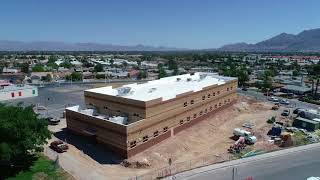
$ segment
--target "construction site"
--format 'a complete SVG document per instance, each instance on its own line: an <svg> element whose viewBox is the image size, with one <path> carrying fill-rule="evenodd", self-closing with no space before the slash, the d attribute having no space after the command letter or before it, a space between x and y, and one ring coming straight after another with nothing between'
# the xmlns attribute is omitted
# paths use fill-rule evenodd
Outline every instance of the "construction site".
<svg viewBox="0 0 320 180"><path fill-rule="evenodd" d="M78 179L83 179L105 177L109 177L112 179L126 179L139 176L143 179L149 179L145 174L150 174L150 177L155 178L152 173L165 167L186 166L181 168L185 170L232 159L239 158L243 155L254 150L261 152L268 152L280 149L284 147L276 143L277 139L272 140L268 134L273 129L275 122L271 123L266 122L276 120L280 124L287 124L291 122L291 117L281 115L283 107L278 110L273 110L274 103L260 101L254 98L245 96L238 96L235 103L214 114L207 117L204 120L164 141L143 151L128 159L119 158L111 153L100 149L97 144L89 140L80 140L83 145L79 145L77 141L73 140L68 134L60 135L65 133L66 123L63 119L58 126L54 126L51 130L55 132L55 137L51 140L61 139L65 141L69 144L69 148L67 152L59 155L59 162L62 167ZM47 148L45 153L53 159L58 157ZM238 148L238 144L247 144ZM160 177L167 175L157 175ZM241 137L247 137L242 140Z"/></svg>

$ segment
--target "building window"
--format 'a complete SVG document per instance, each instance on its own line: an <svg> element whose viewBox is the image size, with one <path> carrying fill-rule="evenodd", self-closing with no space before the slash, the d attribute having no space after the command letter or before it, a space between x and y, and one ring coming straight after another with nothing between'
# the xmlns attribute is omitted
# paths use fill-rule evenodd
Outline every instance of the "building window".
<svg viewBox="0 0 320 180"><path fill-rule="evenodd" d="M163 132L167 132L168 131L168 127L164 127L163 130Z"/></svg>
<svg viewBox="0 0 320 180"><path fill-rule="evenodd" d="M34 90L32 90L32 94L34 95L36 91Z"/></svg>
<svg viewBox="0 0 320 180"><path fill-rule="evenodd" d="M191 99L190 104L194 104L194 100L192 100Z"/></svg>
<svg viewBox="0 0 320 180"><path fill-rule="evenodd" d="M22 92L18 92L19 96L22 96Z"/></svg>
<svg viewBox="0 0 320 180"><path fill-rule="evenodd" d="M108 109L108 107L106 106L104 106L104 109Z"/></svg>
<svg viewBox="0 0 320 180"><path fill-rule="evenodd" d="M216 103L215 108L217 108L217 104Z"/></svg>
<svg viewBox="0 0 320 180"><path fill-rule="evenodd" d="M212 105L210 108L210 111L214 110L213 109Z"/></svg>
<svg viewBox="0 0 320 180"><path fill-rule="evenodd" d="M227 91L229 91L229 88L227 88Z"/></svg>
<svg viewBox="0 0 320 180"><path fill-rule="evenodd" d="M191 118L189 117L191 116L187 117L187 121L190 121Z"/></svg>
<svg viewBox="0 0 320 180"><path fill-rule="evenodd" d="M194 113L193 118L197 118L197 114L195 114Z"/></svg>
<svg viewBox="0 0 320 180"><path fill-rule="evenodd" d="M208 94L208 98L212 97L211 96L211 94Z"/></svg>
<svg viewBox="0 0 320 180"><path fill-rule="evenodd" d="M230 90L234 89L232 88L234 87L230 87Z"/></svg>
<svg viewBox="0 0 320 180"><path fill-rule="evenodd" d="M143 137L143 142L149 141L148 140L148 135L147 135Z"/></svg>
<svg viewBox="0 0 320 180"><path fill-rule="evenodd" d="M205 96L202 96L202 100L205 100Z"/></svg>
<svg viewBox="0 0 320 180"><path fill-rule="evenodd" d="M213 92L213 96L215 96L215 92Z"/></svg>
<svg viewBox="0 0 320 180"><path fill-rule="evenodd" d="M11 96L11 97L15 97L14 93L12 91Z"/></svg>
<svg viewBox="0 0 320 180"><path fill-rule="evenodd" d="M139 114L135 113L134 112L133 116L139 117Z"/></svg>
<svg viewBox="0 0 320 180"><path fill-rule="evenodd" d="M222 104L223 103L219 103L219 108Z"/></svg>
<svg viewBox="0 0 320 180"><path fill-rule="evenodd" d="M185 122L183 120L180 120L180 125L181 125Z"/></svg>
<svg viewBox="0 0 320 180"><path fill-rule="evenodd" d="M230 99L228 99L228 102L230 102Z"/></svg>
<svg viewBox="0 0 320 180"><path fill-rule="evenodd" d="M200 117L203 113L203 111L200 111L199 115Z"/></svg>
<svg viewBox="0 0 320 180"><path fill-rule="evenodd" d="M184 107L187 107L187 102L184 102Z"/></svg>
<svg viewBox="0 0 320 180"><path fill-rule="evenodd" d="M154 133L154 137L157 137L159 135L159 131L155 131Z"/></svg>
<svg viewBox="0 0 320 180"><path fill-rule="evenodd" d="M217 91L217 95L221 94L220 93L220 91Z"/></svg>
<svg viewBox="0 0 320 180"><path fill-rule="evenodd" d="M130 148L132 148L136 146L136 141L132 141L131 143L130 141Z"/></svg>
<svg viewBox="0 0 320 180"><path fill-rule="evenodd" d="M207 113L207 109L205 109L204 113L206 114Z"/></svg>
<svg viewBox="0 0 320 180"><path fill-rule="evenodd" d="M224 100L224 104L226 104L227 100Z"/></svg>

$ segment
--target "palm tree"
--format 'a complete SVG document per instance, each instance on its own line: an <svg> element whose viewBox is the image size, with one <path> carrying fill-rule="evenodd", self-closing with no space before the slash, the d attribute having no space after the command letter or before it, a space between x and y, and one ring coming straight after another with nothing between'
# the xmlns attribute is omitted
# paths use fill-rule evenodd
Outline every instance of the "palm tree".
<svg viewBox="0 0 320 180"><path fill-rule="evenodd" d="M311 95L312 93L313 98L317 98L318 86L319 88L320 80L320 73L319 75L320 69L320 65L318 64L314 64L316 65L311 65L308 69L307 68L308 76L312 84L312 90Z"/></svg>

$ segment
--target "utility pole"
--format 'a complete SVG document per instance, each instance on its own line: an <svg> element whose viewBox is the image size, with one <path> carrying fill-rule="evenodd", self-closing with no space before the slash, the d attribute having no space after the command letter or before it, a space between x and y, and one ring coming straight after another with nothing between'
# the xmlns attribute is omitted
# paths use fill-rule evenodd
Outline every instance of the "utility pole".
<svg viewBox="0 0 320 180"><path fill-rule="evenodd" d="M107 81L106 80L106 71L104 72L105 78L105 85Z"/></svg>
<svg viewBox="0 0 320 180"><path fill-rule="evenodd" d="M235 180L236 179L236 175L237 171L236 167L233 167L232 172L232 180Z"/></svg>

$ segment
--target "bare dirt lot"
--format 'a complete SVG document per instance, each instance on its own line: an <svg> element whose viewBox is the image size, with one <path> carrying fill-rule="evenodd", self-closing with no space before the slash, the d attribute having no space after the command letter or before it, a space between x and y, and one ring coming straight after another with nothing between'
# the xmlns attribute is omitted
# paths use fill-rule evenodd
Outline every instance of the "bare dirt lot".
<svg viewBox="0 0 320 180"><path fill-rule="evenodd" d="M175 136L135 156L128 161L133 162L143 162L151 166L144 168L126 168L120 164L122 159L115 158L112 154L106 152L102 149L93 151L97 145L88 143L82 140L80 136L76 138L85 144L81 146L67 141L68 137L62 136L53 137L54 140L57 137L70 143L70 148L68 152L59 155L60 166L73 175L78 179L103 179L103 177L110 177L107 179L128 179L137 175L141 175L162 167L168 166L168 159L170 158L173 164L184 162L199 160L210 156L215 156L223 158L228 156L227 150L234 140L230 139L234 128L241 127L244 122L252 122L255 126L251 129L246 129L252 132L258 138L258 142L254 145L256 149L260 149L268 151L278 149L275 145L268 143L268 138L267 133L270 129L272 125L266 123L266 120L272 116L277 116L278 120L287 121L280 116L282 109L275 111L271 110L272 104L267 102L256 101L256 99L240 96L238 102L231 106L202 121L194 126L181 132ZM67 126L63 120L59 126L51 127L51 130L58 133ZM48 148L45 152L50 158L56 158L56 155ZM101 159L107 159L104 161Z"/></svg>

